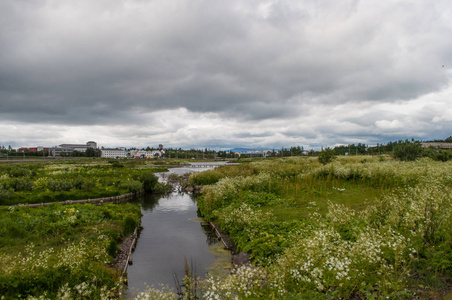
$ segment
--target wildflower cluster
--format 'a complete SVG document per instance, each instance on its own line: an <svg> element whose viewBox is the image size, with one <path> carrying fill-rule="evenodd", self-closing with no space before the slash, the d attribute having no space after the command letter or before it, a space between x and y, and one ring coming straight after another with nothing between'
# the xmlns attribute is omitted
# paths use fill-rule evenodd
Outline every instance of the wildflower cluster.
<svg viewBox="0 0 452 300"><path fill-rule="evenodd" d="M30 300L79 300L90 299L111 300L120 298L122 294L122 279L117 282L113 287L104 285L105 286L99 285L99 279L95 276L88 282L83 282L72 287L67 283L63 284L58 290L57 294L53 297L49 297L46 292L41 295L37 296L29 296L25 299Z"/></svg>
<svg viewBox="0 0 452 300"><path fill-rule="evenodd" d="M160 286L159 288L151 287L149 287L144 291L139 292L134 298L131 299L135 300L173 300L180 299L178 295L170 288L167 286Z"/></svg>
<svg viewBox="0 0 452 300"><path fill-rule="evenodd" d="M243 265L233 269L230 275L225 279L210 277L205 280L205 289L203 295L205 299L239 299L253 296L254 297L260 297L264 296L264 289L268 284L268 276L265 269L261 267L249 265Z"/></svg>
<svg viewBox="0 0 452 300"><path fill-rule="evenodd" d="M197 205L207 214L211 213L212 211L229 205L236 199L240 197L240 191L245 190L255 192L263 192L268 191L269 183L272 179L268 173L261 173L255 176L243 177L239 176L235 177L228 177L220 179L215 185L207 186L203 187L203 192L204 196Z"/></svg>
<svg viewBox="0 0 452 300"><path fill-rule="evenodd" d="M121 224L126 217L138 220L140 213L139 207L129 204L107 204L102 206L86 205L72 205L64 206L56 204L47 207L31 208L17 206L11 210L7 208L0 208L0 244L9 246L0 248L0 294L9 299L17 299L19 295L33 299L113 299L118 297L120 280L118 273L109 266L113 259L107 252L107 248L111 241L117 241L122 233Z"/></svg>

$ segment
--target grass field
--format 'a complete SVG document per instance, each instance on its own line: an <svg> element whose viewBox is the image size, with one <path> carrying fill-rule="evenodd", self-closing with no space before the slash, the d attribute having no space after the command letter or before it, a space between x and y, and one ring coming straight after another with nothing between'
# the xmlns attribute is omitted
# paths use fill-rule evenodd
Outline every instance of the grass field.
<svg viewBox="0 0 452 300"><path fill-rule="evenodd" d="M121 275L112 263L117 250L124 237L131 234L138 225L141 214L139 206L126 203L100 205L84 204L61 205L57 203L35 208L24 207L20 204L82 199L116 195L143 190L145 182L142 175L165 169L144 167L135 163L100 160L79 160L75 161L58 161L33 163L27 162L0 165L0 224L0 299L120 299L123 285Z"/></svg>
<svg viewBox="0 0 452 300"><path fill-rule="evenodd" d="M412 162L395 161L390 156L340 157L327 165L320 164L316 158L295 158L251 160L237 166L227 166L191 175L190 183L204 186L197 205L204 218L220 225L230 236L240 251L250 253L253 264L238 267L228 276L213 276L198 281L189 269L179 295L168 289L143 291L140 298L155 299L241 299L440 299L451 290L452 254L452 162L440 162L425 158ZM0 291L9 299L21 298L40 299L106 299L119 297L120 279L108 266L119 240L139 217L135 206L100 206L81 205L63 206L54 204L48 207L34 209L16 206L3 206L0 210ZM89 166L81 163L41 165L27 169L26 165L2 168L0 179L3 201L17 201L19 195L36 192L68 196L55 189L66 184L71 186L66 192L82 193L84 184L94 184L91 191L120 192L126 182L130 188L138 188L140 170L103 162ZM77 185L77 175L93 176L91 182ZM20 190L31 185L35 188Z"/></svg>
<svg viewBox="0 0 452 300"><path fill-rule="evenodd" d="M168 170L163 167L147 167L142 163L131 161L119 162L115 160L90 160L86 160L12 164L0 165L0 205L11 205L54 202L68 200L90 199L104 197L115 196L132 192L140 192L143 188L143 184L139 177L146 172L150 173Z"/></svg>
<svg viewBox="0 0 452 300"><path fill-rule="evenodd" d="M340 158L324 166L314 158L293 158L257 161L234 168L214 170L192 175L191 181L200 184L203 180L211 184L204 187L198 205L204 217L219 224L224 231L228 232L240 251L250 252L254 265L240 267L226 279L211 277L206 285L204 295L206 299L238 297L242 299L266 298L271 299L436 299L449 290L452 267L452 196L452 162L437 162L426 158L413 162L394 161L389 157L372 157L358 156Z"/></svg>

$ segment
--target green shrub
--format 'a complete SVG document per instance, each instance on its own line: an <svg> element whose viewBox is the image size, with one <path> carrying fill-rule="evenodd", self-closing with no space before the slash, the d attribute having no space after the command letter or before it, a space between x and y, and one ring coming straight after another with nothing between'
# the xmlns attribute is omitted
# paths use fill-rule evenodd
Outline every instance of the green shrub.
<svg viewBox="0 0 452 300"><path fill-rule="evenodd" d="M411 142L407 141L403 142L405 143L400 143L395 146L394 149L394 157L399 160L404 161L413 161L420 157L422 153L422 144L418 141Z"/></svg>
<svg viewBox="0 0 452 300"><path fill-rule="evenodd" d="M50 178L52 179L47 180L47 188L52 191L69 191L73 186L72 182L68 180L62 179L54 179Z"/></svg>
<svg viewBox="0 0 452 300"><path fill-rule="evenodd" d="M128 181L121 183L120 187L130 192L135 192L133 193L139 192L143 190L143 184L139 181L135 180L132 180Z"/></svg>
<svg viewBox="0 0 452 300"><path fill-rule="evenodd" d="M443 162L447 161L452 160L452 152L450 151L444 150L440 150L434 157L435 160L439 161L443 161Z"/></svg>
<svg viewBox="0 0 452 300"><path fill-rule="evenodd" d="M22 177L18 178L12 178L9 183L9 186L15 190L16 191L32 191L34 187L33 183L31 182L29 178L25 177Z"/></svg>
<svg viewBox="0 0 452 300"><path fill-rule="evenodd" d="M216 169L214 170L209 170L202 172L194 173L189 177L189 181L191 185L209 185L214 184L220 180L220 179L225 177L225 175L218 170Z"/></svg>
<svg viewBox="0 0 452 300"><path fill-rule="evenodd" d="M320 152L318 158L319 162L325 165L331 162L336 158L334 150L330 149L331 148L326 148L326 149Z"/></svg>
<svg viewBox="0 0 452 300"><path fill-rule="evenodd" d="M26 177L30 176L31 172L29 169L23 168L19 168L15 167L17 168L12 168L9 172L10 176L13 177Z"/></svg>
<svg viewBox="0 0 452 300"><path fill-rule="evenodd" d="M138 226L138 222L133 216L129 215L123 220L122 225L122 229L124 237L125 236L132 234L137 226Z"/></svg>
<svg viewBox="0 0 452 300"><path fill-rule="evenodd" d="M155 185L156 185L158 181L158 177L152 172L146 171L148 172L143 172L139 177L139 181L143 184L143 188L145 192L149 192L149 193L154 191Z"/></svg>
<svg viewBox="0 0 452 300"><path fill-rule="evenodd" d="M161 193L170 192L172 190L173 186L171 184L167 183L163 183L157 182L154 187L154 193Z"/></svg>
<svg viewBox="0 0 452 300"><path fill-rule="evenodd" d="M113 239L109 241L107 248L107 252L110 256L114 257L117 254L118 250L118 245L116 241L116 240Z"/></svg>
<svg viewBox="0 0 452 300"><path fill-rule="evenodd" d="M83 182L82 188L83 190L89 192L93 190L96 186L96 182L95 182L91 180L87 180Z"/></svg>
<svg viewBox="0 0 452 300"><path fill-rule="evenodd" d="M116 160L111 163L112 167L117 168L122 168L125 166L118 161Z"/></svg>
<svg viewBox="0 0 452 300"><path fill-rule="evenodd" d="M7 199L13 194L14 194L14 190L9 188L5 188L4 186L0 184L0 205L2 200Z"/></svg>
<svg viewBox="0 0 452 300"><path fill-rule="evenodd" d="M85 180L82 176L78 176L73 180L73 184L72 182L74 188L77 189L83 189L83 187L85 184Z"/></svg>

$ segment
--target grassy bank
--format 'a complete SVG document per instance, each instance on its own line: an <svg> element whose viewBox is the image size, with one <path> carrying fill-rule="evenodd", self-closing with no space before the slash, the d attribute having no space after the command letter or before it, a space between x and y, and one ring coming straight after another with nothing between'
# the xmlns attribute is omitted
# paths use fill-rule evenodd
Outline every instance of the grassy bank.
<svg viewBox="0 0 452 300"><path fill-rule="evenodd" d="M150 173L168 170L161 167L145 167L135 162L124 162L101 160L88 160L75 162L60 162L0 165L0 205L10 205L53 202L68 200L74 200L115 196L131 192L137 192L143 190L143 173ZM155 188L166 188L161 185Z"/></svg>
<svg viewBox="0 0 452 300"><path fill-rule="evenodd" d="M95 206L90 204L66 205L52 204L51 206L35 208L17 207L0 207L0 293L4 299L29 299L42 297L38 299L114 299L119 296L122 288L119 273L111 264L116 253L118 245L124 237L132 233L139 222L141 215L139 207L131 204L108 204L100 206Z"/></svg>
<svg viewBox="0 0 452 300"><path fill-rule="evenodd" d="M206 284L204 296L208 299L218 297L228 299L237 296L241 299L254 299L258 297L282 299L335 299L340 298L389 299L433 298L448 290L452 268L452 237L450 233L452 226L452 163L423 159L413 162L399 162L388 158L359 156L352 158L342 158L324 166L313 158L293 158L274 160L264 160L243 165L227 167L192 175L191 181L196 184L209 183L204 189L198 205L204 217L219 224L224 231L228 232L240 251L249 252L254 262L253 266L242 266L226 279L210 278Z"/></svg>
<svg viewBox="0 0 452 300"><path fill-rule="evenodd" d="M118 247L124 238L132 233L138 225L141 214L139 206L126 203L118 204L105 204L98 206L91 204L77 204L61 205L57 203L33 208L23 206L19 204L63 201L111 196L140 191L155 192L168 188L168 186L159 184L153 172L166 170L166 168L153 168L145 166L142 162L124 162L101 160L69 161L11 164L0 165L0 291L1 299L116 299L121 298L122 282L119 271L113 264Z"/></svg>

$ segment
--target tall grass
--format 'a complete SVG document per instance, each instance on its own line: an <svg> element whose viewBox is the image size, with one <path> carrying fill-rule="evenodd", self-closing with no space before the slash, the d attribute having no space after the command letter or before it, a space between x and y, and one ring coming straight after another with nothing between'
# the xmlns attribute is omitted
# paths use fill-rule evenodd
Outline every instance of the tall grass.
<svg viewBox="0 0 452 300"><path fill-rule="evenodd" d="M440 294L441 288L449 284L448 278L452 275L452 234L452 162L443 163L424 158L415 162L399 162L386 158L358 157L337 159L334 163L322 166L312 159L300 158L256 162L249 164L257 173L249 176L223 177L214 184L204 187L198 205L202 214L207 218L220 224L223 230L229 233L240 251L250 252L255 264L241 268L227 279L209 278L205 293L207 299L238 297L242 299L261 297L272 298L315 298L322 299L353 298L384 299L388 298L407 299L414 297L429 298L432 293ZM250 279L246 285L241 284L246 277Z"/></svg>
<svg viewBox="0 0 452 300"><path fill-rule="evenodd" d="M129 204L108 204L101 206L87 205L66 205L52 204L51 206L35 208L19 207L0 207L0 293L4 299L32 298L49 299L112 299L119 296L122 288L120 273L111 266L115 252L108 248L113 244L119 243L125 235L129 234L132 226L137 226L141 213L139 207Z"/></svg>
<svg viewBox="0 0 452 300"><path fill-rule="evenodd" d="M41 163L18 165L4 165L0 166L0 205L14 205L28 203L52 202L68 200L74 200L114 196L131 192L135 192L143 190L143 183L140 179L141 174L149 171L154 172L166 170L166 168L144 168L133 165L130 167L118 167L105 161L93 161L88 163L53 163L45 164Z"/></svg>

